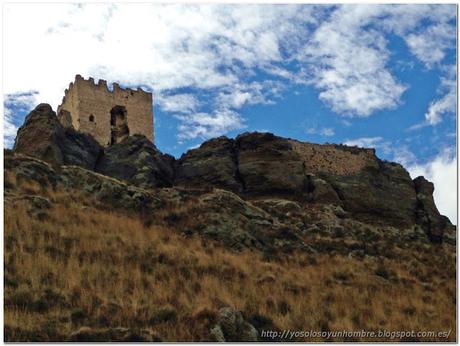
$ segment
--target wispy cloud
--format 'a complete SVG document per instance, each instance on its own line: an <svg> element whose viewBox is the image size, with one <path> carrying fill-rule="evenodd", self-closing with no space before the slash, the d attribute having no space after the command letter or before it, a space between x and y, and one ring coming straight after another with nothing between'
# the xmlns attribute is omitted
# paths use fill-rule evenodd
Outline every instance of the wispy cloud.
<svg viewBox="0 0 460 346"><path fill-rule="evenodd" d="M361 137L363 138L359 138L350 140L346 140L343 144L350 146L357 146L363 148L374 148L382 143L383 139L382 137Z"/></svg>
<svg viewBox="0 0 460 346"><path fill-rule="evenodd" d="M244 120L240 110L247 105L274 103L291 85L311 85L318 91L320 99L335 112L350 117L367 117L379 111L396 107L401 103L401 97L408 86L398 79L388 65L391 54L385 34L392 33L403 38L414 55L429 68L442 63L448 49L452 48L455 6L403 6L355 5L333 6L296 5L230 5L86 4L80 5L54 4L6 4L5 9L5 26L9 33L4 40L4 89L9 95L31 89L39 90L39 100L57 106L68 83L77 73L127 85L144 85L155 93L157 106L172 115L181 114L178 134L179 138L208 137L241 126ZM435 122L453 100L448 92L448 98L435 101L426 113ZM67 52L64 65L61 54L36 54L30 60L30 52L54 52ZM213 120L202 126L204 115ZM199 124L190 133L190 124ZM234 126L228 126L232 118Z"/></svg>
<svg viewBox="0 0 460 346"><path fill-rule="evenodd" d="M383 9L378 6L372 5L370 6L343 6L334 11L328 20L324 21L314 33L311 40L301 53L300 59L310 64L309 75L310 81L320 92L318 96L336 112L351 116L367 117L374 112L382 109L395 107L406 87L394 77L386 67L389 56L383 32L369 28Z"/></svg>
<svg viewBox="0 0 460 346"><path fill-rule="evenodd" d="M431 102L428 110L426 114L425 113L426 122L431 125L435 125L442 121L443 116L447 114L455 114L457 106L456 83L456 73L455 66L451 66L448 73L446 77L442 78L441 87L441 92L443 92L443 96L440 98Z"/></svg>
<svg viewBox="0 0 460 346"><path fill-rule="evenodd" d="M329 127L325 127L317 129L318 128L311 127L313 128L308 128L306 132L309 134L317 134L326 137L331 137L335 135L335 131L333 128Z"/></svg>
<svg viewBox="0 0 460 346"><path fill-rule="evenodd" d="M182 123L179 127L179 134L178 136L179 140L193 139L198 137L202 138L215 137L233 130L245 128L244 120L242 118L238 113L227 109L219 110L213 113L198 113L187 115L178 116Z"/></svg>
<svg viewBox="0 0 460 346"><path fill-rule="evenodd" d="M18 129L18 123L22 121L22 119L17 119L14 113L26 112L35 106L37 101L37 96L38 92L34 91L30 91L26 92L11 94L6 94L4 98L4 120L3 124L4 136L4 146L8 148L13 146L15 137Z"/></svg>

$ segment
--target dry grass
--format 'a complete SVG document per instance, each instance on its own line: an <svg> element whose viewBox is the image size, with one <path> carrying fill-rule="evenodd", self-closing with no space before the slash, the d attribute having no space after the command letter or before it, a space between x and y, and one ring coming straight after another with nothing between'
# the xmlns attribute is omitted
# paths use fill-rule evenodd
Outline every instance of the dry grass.
<svg viewBox="0 0 460 346"><path fill-rule="evenodd" d="M209 330L220 307L231 306L241 310L247 319L260 323L261 327L296 330L380 330L451 331L449 341L456 339L455 303L455 260L443 246L405 254L392 260L367 257L361 260L341 256L294 254L277 261L267 261L258 252L233 252L196 236L186 237L164 226L147 226L138 217L91 208L91 201L73 193L45 191L31 183L23 182L20 189L24 192L44 195L52 201L52 207L43 211L42 218L32 214L30 200L10 199L5 205L5 340L61 340L81 326L102 327L113 326L150 328L167 341L196 341L209 339Z"/></svg>

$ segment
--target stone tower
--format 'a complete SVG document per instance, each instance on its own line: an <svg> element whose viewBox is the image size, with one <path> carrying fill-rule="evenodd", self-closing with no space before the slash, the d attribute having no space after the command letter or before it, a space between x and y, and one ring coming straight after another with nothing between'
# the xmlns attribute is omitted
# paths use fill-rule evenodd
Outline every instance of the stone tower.
<svg viewBox="0 0 460 346"><path fill-rule="evenodd" d="M109 146L119 142L127 136L135 134L141 134L145 136L153 143L153 121L152 94L141 89L134 90L121 88L117 83L113 83L113 91L108 90L106 81L100 79L96 85L93 78L86 80L77 74L74 82L70 84L57 111L60 122L65 126L73 126L76 130L90 134L103 146Z"/></svg>

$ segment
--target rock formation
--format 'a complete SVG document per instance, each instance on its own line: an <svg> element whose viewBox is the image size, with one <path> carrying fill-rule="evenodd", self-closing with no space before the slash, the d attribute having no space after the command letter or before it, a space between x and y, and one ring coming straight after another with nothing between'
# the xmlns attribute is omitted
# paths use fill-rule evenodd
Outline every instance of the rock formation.
<svg viewBox="0 0 460 346"><path fill-rule="evenodd" d="M48 104L40 104L27 116L23 125L18 131L14 147L15 152L28 155L42 159L56 166L65 165L77 165L91 170L94 169L97 159L102 150L100 146L91 136L78 132L71 128L64 128L58 120L56 114Z"/></svg>
<svg viewBox="0 0 460 346"><path fill-rule="evenodd" d="M49 105L41 104L27 116L24 124L19 130L13 152L39 158L61 169L62 175L56 178L65 181L74 188L79 187L114 199L113 203L119 205L115 191L120 189L118 180L128 183L126 189L131 189L126 205L131 205L133 196L150 201L165 195L165 191L154 196L147 190L175 186L174 193L193 195L192 190L201 189L197 202L210 207L204 212L206 220L197 230L202 234L219 239L231 247L252 247L261 249L279 244L278 237L290 239L291 247L310 226L307 222L313 209L323 206L333 206L350 220L381 227L390 227L401 230L421 228L432 242L441 243L447 233L451 237L453 227L447 218L439 214L433 199L433 185L420 176L413 181L401 165L377 159L374 149L362 149L340 145L321 145L301 142L276 136L269 133L245 133L233 139L222 137L209 140L196 149L190 150L177 160L158 151L150 141L141 135L130 136L119 143L104 149L91 137L61 125ZM101 180L96 174L74 168L71 174L80 175L80 181L70 178L68 164L118 179L116 184L107 179L95 185L82 183ZM275 219L272 214L281 213ZM210 192L214 188L222 189Z"/></svg>
<svg viewBox="0 0 460 346"><path fill-rule="evenodd" d="M163 154L158 151L147 138L141 135L134 135L126 138L123 142L115 144L105 149L103 154L97 164L95 170L100 173L120 179L141 187L163 187L172 186L174 177L174 159L172 156Z"/></svg>

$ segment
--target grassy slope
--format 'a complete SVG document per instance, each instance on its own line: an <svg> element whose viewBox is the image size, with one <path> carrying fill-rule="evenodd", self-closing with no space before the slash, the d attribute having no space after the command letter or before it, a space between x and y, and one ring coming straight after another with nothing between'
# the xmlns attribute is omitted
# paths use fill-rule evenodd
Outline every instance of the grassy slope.
<svg viewBox="0 0 460 346"><path fill-rule="evenodd" d="M155 331L165 341L206 340L219 307L231 306L241 310L248 320L264 323L270 329L270 320L276 328L296 330L401 330L442 331L452 329L449 340L455 340L455 260L443 246L405 253L392 260L370 257L355 259L337 255L310 255L298 253L270 262L256 252L232 252L200 237L185 237L164 226L146 226L138 217L92 208L91 200L76 193L44 191L33 183L22 183L18 191L30 195L44 195L52 201L52 208L31 214L31 200L8 196L5 205L5 340L63 340L80 326L101 327L114 326L148 328ZM15 178L7 175L8 184L15 185Z"/></svg>

